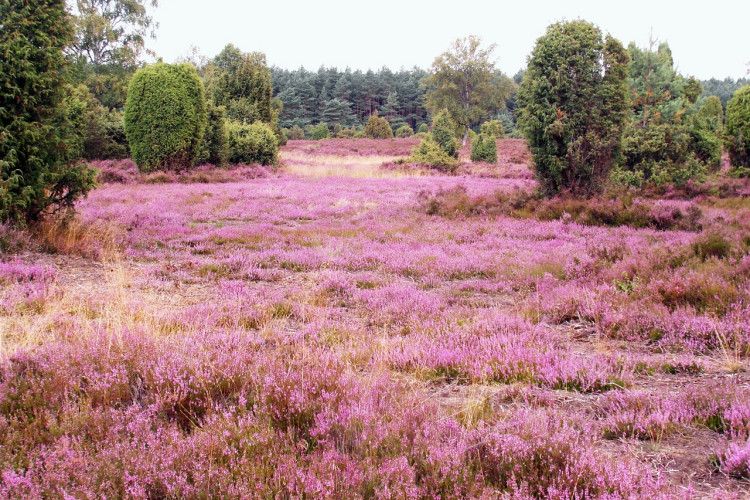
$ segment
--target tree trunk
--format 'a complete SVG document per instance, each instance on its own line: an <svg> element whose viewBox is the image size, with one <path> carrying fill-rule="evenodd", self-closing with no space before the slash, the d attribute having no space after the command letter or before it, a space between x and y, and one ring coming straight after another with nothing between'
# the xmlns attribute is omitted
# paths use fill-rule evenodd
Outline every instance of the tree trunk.
<svg viewBox="0 0 750 500"><path fill-rule="evenodd" d="M462 146L465 146L468 140L469 134L469 127L467 124L465 127L465 130L462 142Z"/></svg>

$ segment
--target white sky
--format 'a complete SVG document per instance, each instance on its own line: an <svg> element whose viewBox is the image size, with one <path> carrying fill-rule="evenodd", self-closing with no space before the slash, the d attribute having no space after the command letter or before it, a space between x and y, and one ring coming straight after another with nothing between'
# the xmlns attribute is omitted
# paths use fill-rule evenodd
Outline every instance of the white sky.
<svg viewBox="0 0 750 500"><path fill-rule="evenodd" d="M750 59L750 0L683 1L629 0L614 2L603 0L516 0L512 2L479 0L459 1L374 0L365 2L353 0L265 0L259 1L201 0L159 0L159 7L151 11L160 25L156 38L147 45L168 63L188 53L191 46L197 47L202 55L213 57L229 42L242 50L265 52L269 65L290 69L301 67L316 71L320 66L368 70L386 66L393 70L417 66L428 69L435 57L447 49L454 39L474 34L482 37L486 44L496 43L497 67L511 75L524 66L536 40L552 22L581 18L592 22L627 45L631 41L646 47L650 36L669 43L679 72L702 79L746 76Z"/></svg>

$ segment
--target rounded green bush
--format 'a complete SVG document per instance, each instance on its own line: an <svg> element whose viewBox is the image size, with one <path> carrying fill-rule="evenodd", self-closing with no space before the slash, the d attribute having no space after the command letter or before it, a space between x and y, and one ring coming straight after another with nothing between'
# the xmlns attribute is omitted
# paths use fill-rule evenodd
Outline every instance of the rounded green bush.
<svg viewBox="0 0 750 500"><path fill-rule="evenodd" d="M497 138L504 138L504 125L502 121L498 120L491 120L486 122L482 123L481 128L481 133L490 136Z"/></svg>
<svg viewBox="0 0 750 500"><path fill-rule="evenodd" d="M229 135L229 161L233 164L250 164L275 165L277 161L278 149L277 140L272 129L266 124L262 122L256 122L252 125L238 122L229 122L227 127Z"/></svg>
<svg viewBox="0 0 750 500"><path fill-rule="evenodd" d="M471 161L478 162L497 163L497 150L495 136L482 133L472 142L471 155Z"/></svg>
<svg viewBox="0 0 750 500"><path fill-rule="evenodd" d="M132 78L128 88L124 119L125 131L133 159L141 170L146 172L156 170L177 170L192 167L201 152L206 123L206 103L203 85L193 65L189 64L172 65L159 63L139 69Z"/></svg>
<svg viewBox="0 0 750 500"><path fill-rule="evenodd" d="M405 138L410 137L414 135L414 132L412 128L407 125L403 125L396 130L396 137L401 138Z"/></svg>
<svg viewBox="0 0 750 500"><path fill-rule="evenodd" d="M289 140L301 140L305 139L305 134L304 129L297 125L293 125L288 131L287 136Z"/></svg>
<svg viewBox="0 0 750 500"><path fill-rule="evenodd" d="M736 91L728 103L726 111L725 140L730 162L733 167L741 167L750 168L750 85L746 85Z"/></svg>
<svg viewBox="0 0 750 500"><path fill-rule="evenodd" d="M377 139L388 139L393 138L393 133L389 122L384 118L379 117L376 110L370 117L365 127L365 134L368 138Z"/></svg>
<svg viewBox="0 0 750 500"><path fill-rule="evenodd" d="M329 129L327 123L322 122L314 126L309 125L307 129L306 134L310 140L321 140L325 139L329 137Z"/></svg>
<svg viewBox="0 0 750 500"><path fill-rule="evenodd" d="M419 143L419 145L413 150L412 155L408 160L410 162L422 164L443 172L454 173L458 166L458 162L454 157L447 154L431 137L427 137Z"/></svg>
<svg viewBox="0 0 750 500"><path fill-rule="evenodd" d="M429 133L429 128L427 124L425 123L421 123L417 128L417 133Z"/></svg>

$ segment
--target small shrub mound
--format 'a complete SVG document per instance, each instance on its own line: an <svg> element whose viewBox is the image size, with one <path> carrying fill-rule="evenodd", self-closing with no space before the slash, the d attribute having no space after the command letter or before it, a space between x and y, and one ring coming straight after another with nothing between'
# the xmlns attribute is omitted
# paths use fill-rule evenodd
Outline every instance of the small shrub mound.
<svg viewBox="0 0 750 500"><path fill-rule="evenodd" d="M401 138L405 138L410 137L414 135L414 132L412 128L407 125L403 125L396 130L396 137Z"/></svg>
<svg viewBox="0 0 750 500"><path fill-rule="evenodd" d="M492 136L499 139L504 137L504 126L502 121L498 120L491 120L486 122L482 123L481 128L481 133L487 135Z"/></svg>
<svg viewBox="0 0 750 500"><path fill-rule="evenodd" d="M305 131L299 125L293 125L286 134L289 140L305 140Z"/></svg>
<svg viewBox="0 0 750 500"><path fill-rule="evenodd" d="M425 123L421 123L417 128L417 133L429 133L429 128L427 124Z"/></svg>
<svg viewBox="0 0 750 500"><path fill-rule="evenodd" d="M388 139L393 138L393 133L390 125L386 119L379 117L376 110L370 117L365 127L365 133L366 137L376 139Z"/></svg>
<svg viewBox="0 0 750 500"><path fill-rule="evenodd" d="M472 142L471 155L471 160L475 162L497 163L497 148L495 138L494 136L482 133Z"/></svg>
<svg viewBox="0 0 750 500"><path fill-rule="evenodd" d="M229 162L235 164L241 163L246 164L275 165L277 162L277 156L278 150L277 141L272 129L267 125L261 122L257 122L253 124L245 124L231 121L228 125L229 139Z"/></svg>
<svg viewBox="0 0 750 500"><path fill-rule="evenodd" d="M321 140L325 139L329 137L329 130L328 125L322 122L314 126L311 125L307 127L306 133L307 137L312 140Z"/></svg>
<svg viewBox="0 0 750 500"><path fill-rule="evenodd" d="M455 172L458 167L458 161L453 157L449 155L431 138L427 136L413 151L412 156L405 161L409 162L416 163L430 167L442 172L446 172L451 173Z"/></svg>

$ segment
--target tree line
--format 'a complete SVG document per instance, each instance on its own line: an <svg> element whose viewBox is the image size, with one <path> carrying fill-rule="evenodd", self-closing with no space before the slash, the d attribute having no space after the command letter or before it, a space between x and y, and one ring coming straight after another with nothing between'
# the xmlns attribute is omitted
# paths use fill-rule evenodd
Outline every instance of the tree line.
<svg viewBox="0 0 750 500"><path fill-rule="evenodd" d="M496 69L492 57L494 46L484 47L476 36L459 39L435 59L431 69L356 71L331 68L287 70L268 66L265 55L228 45L212 59L196 58L179 65L145 64L146 41L155 31L149 9L157 6L157 0L76 0L69 5L63 0L7 0L0 4L0 181L0 220L24 223L71 204L93 187L95 173L78 160L120 158L132 155L143 169L184 168L202 162L275 162L276 148L289 138L378 137L409 136L416 131L435 142L423 144L422 158L445 154L440 161L450 165L456 156L452 142L426 135L437 119L465 143L475 132L484 133L482 148L491 148L490 137L521 134L529 139L539 178L549 192L595 188L603 179L598 168L624 184L665 183L698 179L718 166L723 146L740 168L749 131L737 95L747 79L699 81L677 74L668 44L621 48L589 24L555 24L537 44L528 67L511 78ZM157 88L178 105L167 107L143 98ZM536 63L542 41L551 44L542 63ZM567 169L572 165L591 177L588 183ZM588 47L588 52L565 52L566 44ZM590 66L575 67L586 54ZM476 157L493 158L489 149Z"/></svg>

